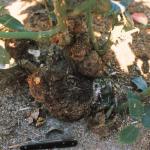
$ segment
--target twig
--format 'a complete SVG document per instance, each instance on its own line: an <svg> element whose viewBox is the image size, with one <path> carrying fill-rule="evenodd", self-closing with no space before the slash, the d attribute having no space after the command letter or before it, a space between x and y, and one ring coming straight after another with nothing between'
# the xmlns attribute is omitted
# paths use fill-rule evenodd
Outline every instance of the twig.
<svg viewBox="0 0 150 150"><path fill-rule="evenodd" d="M23 143L19 144L17 144L9 146L8 148L11 149L16 149L20 147Z"/></svg>
<svg viewBox="0 0 150 150"><path fill-rule="evenodd" d="M64 37L63 42L62 44L65 45L70 43L70 38L67 25L66 22L66 15L67 17L66 12L66 6L67 8L65 0L53 0L54 10L55 14L57 18L58 25L63 32Z"/></svg>
<svg viewBox="0 0 150 150"><path fill-rule="evenodd" d="M69 13L69 16L75 16L80 15L85 12L87 12L89 8L91 8L96 4L96 0L85 0L87 1L83 1L82 3L77 5L73 10L73 11Z"/></svg>
<svg viewBox="0 0 150 150"><path fill-rule="evenodd" d="M89 10L88 8L86 16L87 22L87 26L90 39L93 45L95 50L98 50L99 46L98 48L98 44L94 34L93 27L93 19L91 11L91 7L89 7ZM89 0L89 4L90 2L90 0Z"/></svg>
<svg viewBox="0 0 150 150"><path fill-rule="evenodd" d="M8 147L10 149L16 149L20 147L24 144L29 143L27 142L31 142L32 141L27 141L19 144L15 144Z"/></svg>
<svg viewBox="0 0 150 150"><path fill-rule="evenodd" d="M23 111L31 109L30 107L26 107L24 108L20 108L19 111Z"/></svg>

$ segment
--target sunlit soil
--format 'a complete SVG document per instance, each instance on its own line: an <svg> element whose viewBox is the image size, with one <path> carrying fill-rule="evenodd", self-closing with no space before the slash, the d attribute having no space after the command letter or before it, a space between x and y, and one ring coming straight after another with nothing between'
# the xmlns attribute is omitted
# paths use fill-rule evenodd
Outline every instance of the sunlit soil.
<svg viewBox="0 0 150 150"><path fill-rule="evenodd" d="M120 43L112 46L112 50L113 50L119 63L120 67L123 71L128 72L128 66L132 65L133 64L135 60L135 56L130 47L126 42L122 42Z"/></svg>
<svg viewBox="0 0 150 150"><path fill-rule="evenodd" d="M27 18L28 14L27 13L23 13L21 12L32 6L35 6L37 4L36 1L27 1L17 0L9 4L6 8L9 12L10 14L16 18L22 23L23 23L23 21Z"/></svg>
<svg viewBox="0 0 150 150"><path fill-rule="evenodd" d="M141 3L145 6L150 8L150 1L148 0L133 0L136 2Z"/></svg>

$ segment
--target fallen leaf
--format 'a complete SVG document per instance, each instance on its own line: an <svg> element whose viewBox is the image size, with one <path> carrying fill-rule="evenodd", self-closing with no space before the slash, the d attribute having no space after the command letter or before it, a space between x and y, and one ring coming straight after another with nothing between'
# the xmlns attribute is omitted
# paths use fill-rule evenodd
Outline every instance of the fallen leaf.
<svg viewBox="0 0 150 150"><path fill-rule="evenodd" d="M46 134L46 138L47 138L56 133L59 134L63 134L64 131L62 131L64 130L59 127L50 127Z"/></svg>
<svg viewBox="0 0 150 150"><path fill-rule="evenodd" d="M148 24L148 20L147 16L143 13L134 13L130 16L132 16L132 18L135 22L140 23L144 25L147 25Z"/></svg>

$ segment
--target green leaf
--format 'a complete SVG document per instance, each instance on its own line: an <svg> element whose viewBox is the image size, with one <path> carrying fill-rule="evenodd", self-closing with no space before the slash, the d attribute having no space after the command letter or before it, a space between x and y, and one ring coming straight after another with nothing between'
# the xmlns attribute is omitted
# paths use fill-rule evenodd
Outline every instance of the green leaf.
<svg viewBox="0 0 150 150"><path fill-rule="evenodd" d="M139 89L143 91L144 90L148 87L146 82L141 76L139 77L135 77L131 80L137 87Z"/></svg>
<svg viewBox="0 0 150 150"><path fill-rule="evenodd" d="M144 114L142 118L142 123L145 128L150 128L150 105L148 105L144 107Z"/></svg>
<svg viewBox="0 0 150 150"><path fill-rule="evenodd" d="M20 23L22 22L20 22L15 18L8 14L4 14L6 15L0 16L0 24L4 25L4 26L9 28L12 29L20 31L25 31L24 26Z"/></svg>
<svg viewBox="0 0 150 150"><path fill-rule="evenodd" d="M11 62L10 60L11 60L10 56L6 49L4 49L1 45L0 48L0 69L7 69L15 66L16 65L15 62Z"/></svg>
<svg viewBox="0 0 150 150"><path fill-rule="evenodd" d="M121 131L120 131L119 135L119 139L120 143L125 144L131 144L136 141L139 134L139 128L134 127L136 126L131 125L126 127Z"/></svg>
<svg viewBox="0 0 150 150"><path fill-rule="evenodd" d="M129 112L131 116L132 117L136 119L137 119L141 118L144 112L144 108L142 102L140 101L140 97L132 92L130 92L132 91L128 92L127 99L128 97L129 111Z"/></svg>
<svg viewBox="0 0 150 150"><path fill-rule="evenodd" d="M141 96L150 96L150 87L149 87L145 89L141 94Z"/></svg>
<svg viewBox="0 0 150 150"><path fill-rule="evenodd" d="M150 104L145 106L144 107L144 113L147 113L145 114L150 115Z"/></svg>

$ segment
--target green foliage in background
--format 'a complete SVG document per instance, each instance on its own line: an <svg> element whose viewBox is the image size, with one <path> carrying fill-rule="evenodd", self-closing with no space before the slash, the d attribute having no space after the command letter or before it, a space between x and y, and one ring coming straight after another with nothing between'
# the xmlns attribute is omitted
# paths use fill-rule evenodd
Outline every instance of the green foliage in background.
<svg viewBox="0 0 150 150"><path fill-rule="evenodd" d="M0 16L0 24L3 24L4 26L14 30L23 31L25 31L24 26L16 19L10 15L8 14L4 14L6 15Z"/></svg>
<svg viewBox="0 0 150 150"><path fill-rule="evenodd" d="M130 116L134 119L138 119L142 117L144 110L143 105L141 101L139 96L134 93L129 91L127 96L129 108Z"/></svg>
<svg viewBox="0 0 150 150"><path fill-rule="evenodd" d="M125 144L131 144L135 141L136 141L137 138L139 133L139 129L132 125L125 127L120 133L119 135L119 139L120 143Z"/></svg>
<svg viewBox="0 0 150 150"><path fill-rule="evenodd" d="M122 130L119 134L119 141L123 144L131 144L136 141L138 137L140 132L139 133L140 128L136 127L138 124L142 124L145 128L150 129L150 105L146 103L143 102L143 100L149 96L150 96L150 87L148 87L146 85L145 81L140 79L140 80L136 78L135 83L139 89L140 88L142 87L146 87L148 88L141 88L143 89L141 93L137 93L130 91L128 92L127 96L128 102L129 114L132 119L133 119L136 124L134 125L130 125L122 129Z"/></svg>

